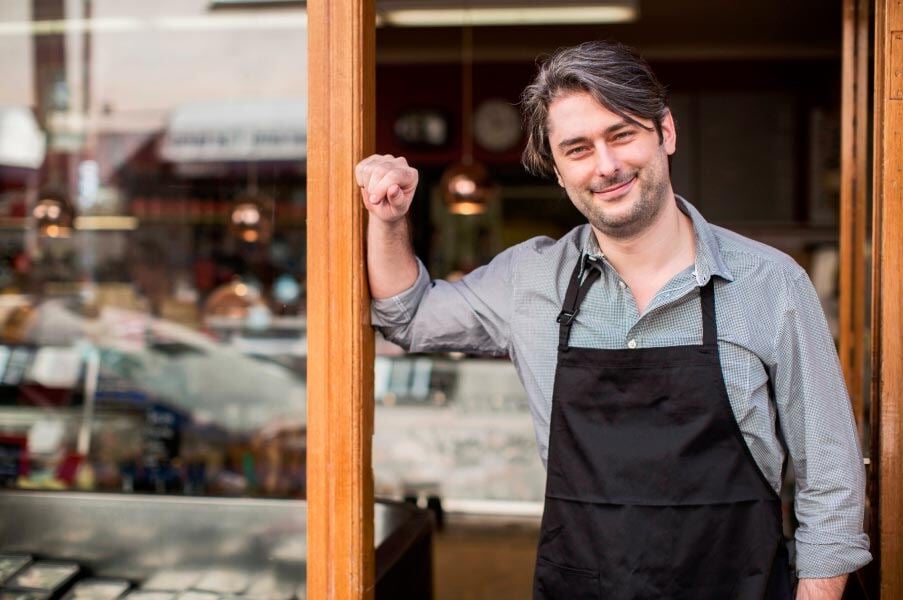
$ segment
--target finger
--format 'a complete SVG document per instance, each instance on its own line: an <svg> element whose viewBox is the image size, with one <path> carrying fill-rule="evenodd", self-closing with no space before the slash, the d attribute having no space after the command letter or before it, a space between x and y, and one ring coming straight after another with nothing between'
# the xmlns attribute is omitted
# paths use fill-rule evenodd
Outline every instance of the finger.
<svg viewBox="0 0 903 600"><path fill-rule="evenodd" d="M373 155L358 162L354 169L355 179L358 186L363 187L365 186L369 177L369 170L373 160Z"/></svg>
<svg viewBox="0 0 903 600"><path fill-rule="evenodd" d="M371 174L372 170L378 165L385 162L385 157L374 154L362 160L355 166L355 176L357 184L362 187L366 186Z"/></svg>
<svg viewBox="0 0 903 600"><path fill-rule="evenodd" d="M370 189L371 194L376 195L380 200L385 199L391 204L396 206L404 201L403 183L404 173L397 169L386 172L382 178ZM390 190L396 192L390 195Z"/></svg>
<svg viewBox="0 0 903 600"><path fill-rule="evenodd" d="M372 194L376 193L379 182L383 180L386 175L390 170L382 164L374 164L369 170L366 186L367 190ZM384 190L380 197L385 196Z"/></svg>
<svg viewBox="0 0 903 600"><path fill-rule="evenodd" d="M371 195L369 191L363 187L359 187L363 201L368 204L372 204L377 205L379 204L379 199L375 195Z"/></svg>
<svg viewBox="0 0 903 600"><path fill-rule="evenodd" d="M416 187L418 179L418 174L416 170L406 166L401 166L397 161L392 168L373 174L380 175L372 180L379 182L384 181L390 181L397 184L401 191L405 194L411 193ZM387 178L391 172L391 177L387 180Z"/></svg>

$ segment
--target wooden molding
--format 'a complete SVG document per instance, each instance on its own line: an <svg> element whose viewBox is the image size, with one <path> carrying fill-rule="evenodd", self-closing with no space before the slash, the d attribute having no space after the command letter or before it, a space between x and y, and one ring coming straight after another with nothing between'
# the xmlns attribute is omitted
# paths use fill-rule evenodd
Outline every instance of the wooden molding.
<svg viewBox="0 0 903 600"><path fill-rule="evenodd" d="M868 122L869 0L843 0L843 55L842 64L841 143L840 254L839 354L860 436L864 434L866 421L864 395L865 358L869 349L864 344L866 329L866 259L868 200Z"/></svg>
<svg viewBox="0 0 903 600"><path fill-rule="evenodd" d="M903 471L900 466L903 455L903 312L899 306L903 291L903 150L903 67L903 0L876 0L874 142L874 193L873 230L874 247L873 284L873 378L872 383L874 456L878 459L878 527L874 536L880 572L880 598L903 598Z"/></svg>
<svg viewBox="0 0 903 600"><path fill-rule="evenodd" d="M365 213L352 175L355 163L373 150L375 99L375 41L373 0L308 0L308 48L309 105L308 132L308 456L307 578L308 598L320 600L372 598L374 585L373 490L371 452L373 428L373 334L370 325L364 247Z"/></svg>

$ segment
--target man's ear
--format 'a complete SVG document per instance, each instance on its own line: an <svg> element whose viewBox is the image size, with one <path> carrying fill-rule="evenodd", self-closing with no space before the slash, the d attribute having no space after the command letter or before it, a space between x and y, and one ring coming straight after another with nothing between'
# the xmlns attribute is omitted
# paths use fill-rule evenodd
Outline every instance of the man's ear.
<svg viewBox="0 0 903 600"><path fill-rule="evenodd" d="M675 123L670 109L667 109L661 120L662 142L668 155L672 155L676 150L676 140L677 136Z"/></svg>
<svg viewBox="0 0 903 600"><path fill-rule="evenodd" d="M553 165L553 171L554 171L557 182L560 187L564 188L565 186L559 173L556 166Z"/></svg>

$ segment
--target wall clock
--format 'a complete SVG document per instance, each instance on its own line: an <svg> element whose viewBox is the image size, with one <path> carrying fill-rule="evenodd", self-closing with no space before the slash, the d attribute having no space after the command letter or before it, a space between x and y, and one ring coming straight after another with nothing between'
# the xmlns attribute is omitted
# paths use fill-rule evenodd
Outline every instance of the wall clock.
<svg viewBox="0 0 903 600"><path fill-rule="evenodd" d="M474 115L474 136L477 143L486 150L494 152L504 152L516 146L520 141L522 136L521 121L519 112L513 105L502 99L490 99L481 103L477 108Z"/></svg>

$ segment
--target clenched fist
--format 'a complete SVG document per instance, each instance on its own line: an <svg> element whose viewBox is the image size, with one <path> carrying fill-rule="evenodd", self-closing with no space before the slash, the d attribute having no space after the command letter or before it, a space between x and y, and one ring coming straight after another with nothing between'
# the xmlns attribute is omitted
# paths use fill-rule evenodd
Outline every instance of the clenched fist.
<svg viewBox="0 0 903 600"><path fill-rule="evenodd" d="M390 223L403 219L408 210L418 183L418 171L409 166L405 158L388 155L371 155L357 164L355 170L355 178L361 190L364 204L372 216L386 223Z"/></svg>

